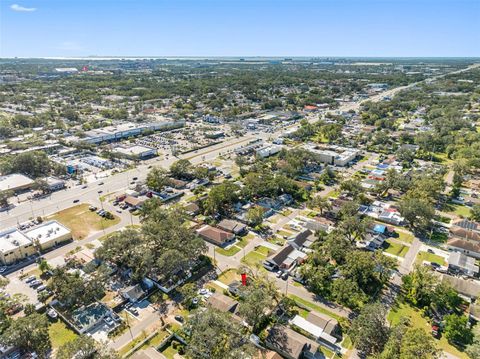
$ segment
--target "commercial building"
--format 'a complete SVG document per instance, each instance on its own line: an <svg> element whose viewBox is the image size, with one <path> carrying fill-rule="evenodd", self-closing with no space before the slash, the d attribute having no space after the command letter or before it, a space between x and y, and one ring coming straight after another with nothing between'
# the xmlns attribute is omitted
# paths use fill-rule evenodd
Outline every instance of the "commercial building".
<svg viewBox="0 0 480 359"><path fill-rule="evenodd" d="M0 262L4 265L8 265L34 254L36 251L31 240L24 234L15 228L11 228L0 232Z"/></svg>
<svg viewBox="0 0 480 359"><path fill-rule="evenodd" d="M155 122L151 123L139 124L131 122L125 122L85 132L85 137L81 139L81 141L94 144L96 143L117 141L125 138L137 136L149 131L155 131L171 129L183 127L185 124L185 120L176 120L166 119L163 121Z"/></svg>
<svg viewBox="0 0 480 359"><path fill-rule="evenodd" d="M64 188L65 188L65 181L58 178L52 177L46 177L45 180L48 186L49 190L53 192L54 191L60 190Z"/></svg>
<svg viewBox="0 0 480 359"><path fill-rule="evenodd" d="M124 157L132 159L145 159L153 157L157 155L157 151L155 148L139 145L134 145L132 146L118 146L113 149L113 152L121 155Z"/></svg>
<svg viewBox="0 0 480 359"><path fill-rule="evenodd" d="M282 146L280 145L270 144L263 147L259 148L255 150L256 156L260 157L261 158L265 158L273 155L276 154L282 150Z"/></svg>
<svg viewBox="0 0 480 359"><path fill-rule="evenodd" d="M23 190L28 189L33 185L34 181L28 177L21 174L9 174L11 175L0 176L0 192L10 190L15 192Z"/></svg>
<svg viewBox="0 0 480 359"><path fill-rule="evenodd" d="M51 248L61 243L72 239L72 234L69 229L58 222L54 220L45 222L34 228L25 232L25 235L42 250L46 250Z"/></svg>
<svg viewBox="0 0 480 359"><path fill-rule="evenodd" d="M339 166L343 167L347 165L361 155L361 151L357 149L341 147L342 146L336 146L320 147L313 143L304 144L304 148L313 154L317 159L319 161L325 164Z"/></svg>

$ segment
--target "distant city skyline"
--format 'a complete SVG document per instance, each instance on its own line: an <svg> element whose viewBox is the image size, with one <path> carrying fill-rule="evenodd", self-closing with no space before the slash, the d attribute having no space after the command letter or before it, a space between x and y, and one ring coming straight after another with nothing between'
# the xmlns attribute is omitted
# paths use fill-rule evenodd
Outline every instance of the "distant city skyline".
<svg viewBox="0 0 480 359"><path fill-rule="evenodd" d="M107 56L170 57L274 57L480 57L480 1L472 0L245 0L85 0L81 1L71 0L0 0L0 57L68 57Z"/></svg>

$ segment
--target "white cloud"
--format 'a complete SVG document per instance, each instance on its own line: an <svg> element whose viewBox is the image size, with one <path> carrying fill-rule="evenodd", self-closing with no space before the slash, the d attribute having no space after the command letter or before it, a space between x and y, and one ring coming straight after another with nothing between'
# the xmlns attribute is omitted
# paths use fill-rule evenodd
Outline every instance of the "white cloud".
<svg viewBox="0 0 480 359"><path fill-rule="evenodd" d="M32 12L36 11L36 8L31 8L25 7L17 4L13 4L10 6L11 10L18 12Z"/></svg>

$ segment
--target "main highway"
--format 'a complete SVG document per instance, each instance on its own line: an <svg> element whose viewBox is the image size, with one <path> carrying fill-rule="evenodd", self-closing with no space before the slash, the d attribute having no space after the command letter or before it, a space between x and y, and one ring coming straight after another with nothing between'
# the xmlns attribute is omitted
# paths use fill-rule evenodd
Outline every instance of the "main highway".
<svg viewBox="0 0 480 359"><path fill-rule="evenodd" d="M121 172L88 184L86 188L80 185L56 192L47 197L35 200L31 200L17 204L14 208L0 213L0 230L6 227L11 227L35 217L48 215L73 206L73 200L86 203L98 200L101 195L122 191L127 188L133 178L137 177L139 181L145 180L150 166L159 166L167 169L175 161L182 158L190 160L194 164L210 161L223 154L229 153L255 139L279 138L287 130L298 125L293 125L273 133L248 133L241 137L229 139L223 142L197 151L184 154L177 157L171 156L167 159L158 158L147 161L133 169ZM422 81L394 88L378 93L363 101L346 103L340 106L337 111L357 110L366 101L378 101L387 96L392 97L398 92L420 84ZM473 64L466 68L450 72L449 74L464 72L480 66L480 64ZM308 121L314 121L318 119L318 115L307 115ZM444 74L428 78L429 82L443 77L448 74ZM102 194L97 193L102 190Z"/></svg>

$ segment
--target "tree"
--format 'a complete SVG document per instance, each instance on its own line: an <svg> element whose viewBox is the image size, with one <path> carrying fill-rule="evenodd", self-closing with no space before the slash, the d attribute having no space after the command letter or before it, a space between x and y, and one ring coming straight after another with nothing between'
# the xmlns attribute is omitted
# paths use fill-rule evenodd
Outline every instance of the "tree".
<svg viewBox="0 0 480 359"><path fill-rule="evenodd" d="M147 175L146 182L147 186L153 190L159 192L161 192L165 186L167 186L170 182L167 171L165 169L157 167L153 167Z"/></svg>
<svg viewBox="0 0 480 359"><path fill-rule="evenodd" d="M49 186L47 181L43 179L39 178L37 178L34 182L33 188L40 191L44 194L50 192L50 186Z"/></svg>
<svg viewBox="0 0 480 359"><path fill-rule="evenodd" d="M383 350L380 354L373 356L373 359L433 359L438 358L439 352L435 344L434 338L421 328L412 328L410 325L409 319L403 318L400 322L391 329L388 340L385 345Z"/></svg>
<svg viewBox="0 0 480 359"><path fill-rule="evenodd" d="M192 179L193 175L194 168L190 161L186 159L180 159L172 164L170 167L170 171L171 175L175 178L188 180Z"/></svg>
<svg viewBox="0 0 480 359"><path fill-rule="evenodd" d="M251 325L255 331L258 327L267 317L267 313L274 308L277 303L277 290L274 284L270 282L268 278L259 278L257 277L251 281L245 290L243 300L240 304L239 309L239 314L245 319L247 323Z"/></svg>
<svg viewBox="0 0 480 359"><path fill-rule="evenodd" d="M431 225L431 222L435 215L435 210L433 206L429 200L415 195L411 193L407 193L402 199L399 204L399 210L402 215L412 228L421 232L429 229Z"/></svg>
<svg viewBox="0 0 480 359"><path fill-rule="evenodd" d="M246 214L246 218L249 224L254 227L259 226L263 221L264 215L264 211L262 207L258 206L254 206L250 208L249 208Z"/></svg>
<svg viewBox="0 0 480 359"><path fill-rule="evenodd" d="M430 305L435 288L438 283L438 279L428 267L424 266L416 266L411 273L402 277L402 288L405 293L405 298L414 305L421 308Z"/></svg>
<svg viewBox="0 0 480 359"><path fill-rule="evenodd" d="M399 359L433 359L439 357L439 351L436 347L435 341L431 335L427 334L423 328L409 328L405 334L402 339Z"/></svg>
<svg viewBox="0 0 480 359"><path fill-rule="evenodd" d="M56 359L69 359L73 358L78 359L118 359L119 357L113 350L109 350L107 345L97 343L94 339L88 336L83 335L77 337L73 340L69 341L58 348L56 355Z"/></svg>
<svg viewBox="0 0 480 359"><path fill-rule="evenodd" d="M39 270L43 273L46 272L51 269L49 264L48 263L45 259L42 259L38 265Z"/></svg>
<svg viewBox="0 0 480 359"><path fill-rule="evenodd" d="M31 151L29 152L23 152L14 156L7 156L0 164L0 172L5 174L16 173L20 173L33 178L48 176L54 167L53 162L48 157L46 153L41 151Z"/></svg>
<svg viewBox="0 0 480 359"><path fill-rule="evenodd" d="M47 358L51 348L51 344L48 330L49 324L48 320L45 315L35 313L28 316L21 317L13 321L7 331L6 330L0 338L0 344L7 346L14 346L26 352L35 352L41 358Z"/></svg>
<svg viewBox="0 0 480 359"><path fill-rule="evenodd" d="M14 195L13 191L9 190L3 190L5 191L0 191L0 208L4 207L8 207L9 204L8 199Z"/></svg>
<svg viewBox="0 0 480 359"><path fill-rule="evenodd" d="M212 308L208 308L203 311L197 311L187 320L186 328L190 335L186 349L188 357L194 359L245 359L253 357L256 350L250 342L248 338L248 334L244 332L244 328L238 323L232 319L230 314L221 312Z"/></svg>
<svg viewBox="0 0 480 359"><path fill-rule="evenodd" d="M69 308L74 308L89 304L102 297L104 293L104 286L106 280L101 273L101 271L97 271L96 275L92 275L87 279L82 278L78 273L70 273L62 268L56 268L53 272L52 278L49 286L55 294L57 299L64 305Z"/></svg>
<svg viewBox="0 0 480 359"><path fill-rule="evenodd" d="M239 189L238 185L228 181L226 181L212 188L208 195L207 199L205 200L203 205L206 213L210 215L227 214L231 209L232 204L238 200L238 193Z"/></svg>
<svg viewBox="0 0 480 359"><path fill-rule="evenodd" d="M349 334L356 348L362 353L367 355L380 353L388 339L390 331L386 323L386 319L387 309L381 303L372 303L364 306L357 318L353 319L349 332Z"/></svg>
<svg viewBox="0 0 480 359"><path fill-rule="evenodd" d="M468 345L465 349L465 353L470 357L468 358L475 359L480 358L480 326L477 324L473 329L473 338L472 343Z"/></svg>
<svg viewBox="0 0 480 359"><path fill-rule="evenodd" d="M187 309L191 309L193 306L193 301L197 296L197 288L195 284L193 283L188 283L184 285L178 290L181 295L182 295L183 299L182 298L182 303Z"/></svg>
<svg viewBox="0 0 480 359"><path fill-rule="evenodd" d="M445 336L450 343L457 344L466 345L471 343L473 339L473 334L470 327L468 325L468 318L463 315L451 314L444 317L445 321Z"/></svg>
<svg viewBox="0 0 480 359"><path fill-rule="evenodd" d="M480 204L476 204L472 207L471 212L471 219L475 220L476 221L480 221ZM0 197L1 199L1 194Z"/></svg>
<svg viewBox="0 0 480 359"><path fill-rule="evenodd" d="M319 209L321 216L325 210L330 210L332 207L332 205L328 198L322 197L318 195L313 198L308 202L308 206L313 209L317 208L318 209Z"/></svg>

